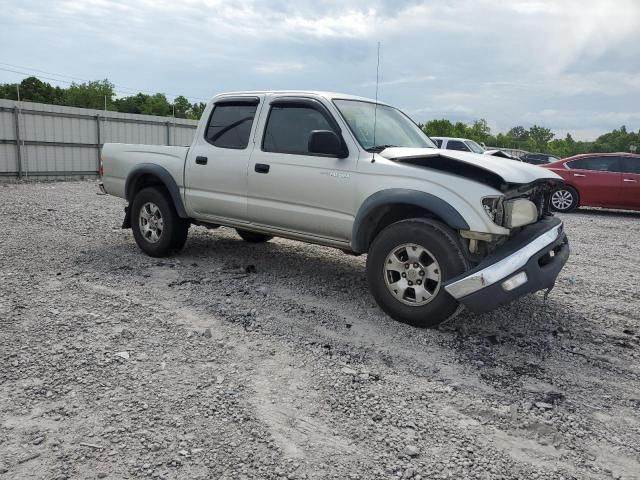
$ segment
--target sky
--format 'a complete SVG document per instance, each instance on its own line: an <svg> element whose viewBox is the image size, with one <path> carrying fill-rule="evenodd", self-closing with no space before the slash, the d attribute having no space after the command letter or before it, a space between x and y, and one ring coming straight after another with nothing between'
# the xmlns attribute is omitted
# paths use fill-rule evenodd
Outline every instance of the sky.
<svg viewBox="0 0 640 480"><path fill-rule="evenodd" d="M436 117L468 122L485 117L494 133L519 125L527 127L536 124L551 128L559 137L571 132L575 139L588 140L622 125L633 131L640 129L640 0L428 0L288 0L126 0L0 0L0 83L17 82L30 73L65 87L64 81L109 79L123 95L139 91L163 92L170 98L181 93L196 102L225 91L279 89L327 90L376 97L377 44L381 44L378 99L399 107L419 123Z"/></svg>

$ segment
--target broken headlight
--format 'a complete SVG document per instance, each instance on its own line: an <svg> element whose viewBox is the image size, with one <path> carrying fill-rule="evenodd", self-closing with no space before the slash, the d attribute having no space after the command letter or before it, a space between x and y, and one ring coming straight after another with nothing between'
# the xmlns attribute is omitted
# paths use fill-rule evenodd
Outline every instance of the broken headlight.
<svg viewBox="0 0 640 480"><path fill-rule="evenodd" d="M493 197L484 197L482 200L482 205L485 212L492 221L498 225L502 225L504 219L503 198L505 197L499 196Z"/></svg>

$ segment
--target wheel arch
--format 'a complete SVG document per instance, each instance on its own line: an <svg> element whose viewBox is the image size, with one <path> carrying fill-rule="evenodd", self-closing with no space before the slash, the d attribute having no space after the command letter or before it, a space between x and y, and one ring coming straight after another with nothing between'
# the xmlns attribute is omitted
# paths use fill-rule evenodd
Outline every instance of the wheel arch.
<svg viewBox="0 0 640 480"><path fill-rule="evenodd" d="M406 189L390 189L377 192L366 199L358 211L354 221L351 244L354 252L359 253L366 252L376 235L387 226L398 221L414 218L429 218L440 221L454 230L469 230L469 225L458 211L448 203L440 198L425 192Z"/></svg>
<svg viewBox="0 0 640 480"><path fill-rule="evenodd" d="M170 196L173 204L179 217L184 218L188 218L186 210L181 196L179 187L170 172L161 166L155 164L143 163L134 167L127 177L125 184L125 197L131 206L131 204L136 194L144 188L152 186L162 186L166 189Z"/></svg>

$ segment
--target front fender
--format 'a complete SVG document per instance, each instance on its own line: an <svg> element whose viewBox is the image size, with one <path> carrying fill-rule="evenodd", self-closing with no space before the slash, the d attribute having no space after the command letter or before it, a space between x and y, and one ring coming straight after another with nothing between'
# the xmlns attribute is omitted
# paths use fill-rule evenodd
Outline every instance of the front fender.
<svg viewBox="0 0 640 480"><path fill-rule="evenodd" d="M361 254L366 251L369 237L375 227L371 220L375 211L380 207L393 204L404 204L422 208L431 212L440 218L450 227L455 230L470 230L469 225L458 211L448 203L440 198L428 193L416 190L406 189L388 189L374 193L365 200L357 212L353 225L351 242L353 251Z"/></svg>

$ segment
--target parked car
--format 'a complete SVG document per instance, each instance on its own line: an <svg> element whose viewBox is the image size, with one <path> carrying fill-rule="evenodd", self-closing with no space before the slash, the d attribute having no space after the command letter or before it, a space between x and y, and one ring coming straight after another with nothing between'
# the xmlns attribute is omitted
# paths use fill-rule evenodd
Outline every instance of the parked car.
<svg viewBox="0 0 640 480"><path fill-rule="evenodd" d="M190 224L216 228L222 225L236 229L241 238L252 243L266 242L275 236L338 248L354 255L368 253L366 275L370 291L381 308L393 318L418 326L433 326L454 316L464 305L474 311L487 311L530 292L552 288L570 252L561 220L552 216L548 208L550 195L562 181L556 173L529 165L509 163L483 154L439 150L414 122L397 108L358 97L317 92L252 92L218 95L206 106L190 147L146 145L104 144L101 157L101 190L129 201L122 227L131 229L140 249L154 258L176 253L184 247ZM277 250L265 250L264 255L273 255Z"/></svg>
<svg viewBox="0 0 640 480"><path fill-rule="evenodd" d="M430 137L436 144L439 148L443 149L461 151L494 156L514 160L518 160L500 149L487 149L471 139L444 137Z"/></svg>
<svg viewBox="0 0 640 480"><path fill-rule="evenodd" d="M541 153L526 153L520 157L520 160L524 162L536 165L544 165L550 163L557 162L560 158L552 155Z"/></svg>
<svg viewBox="0 0 640 480"><path fill-rule="evenodd" d="M621 153L598 153L578 155L543 166L563 177L566 184L556 189L552 194L551 201L553 209L563 212L569 212L580 206L589 206L619 209L640 210L640 155Z"/></svg>

